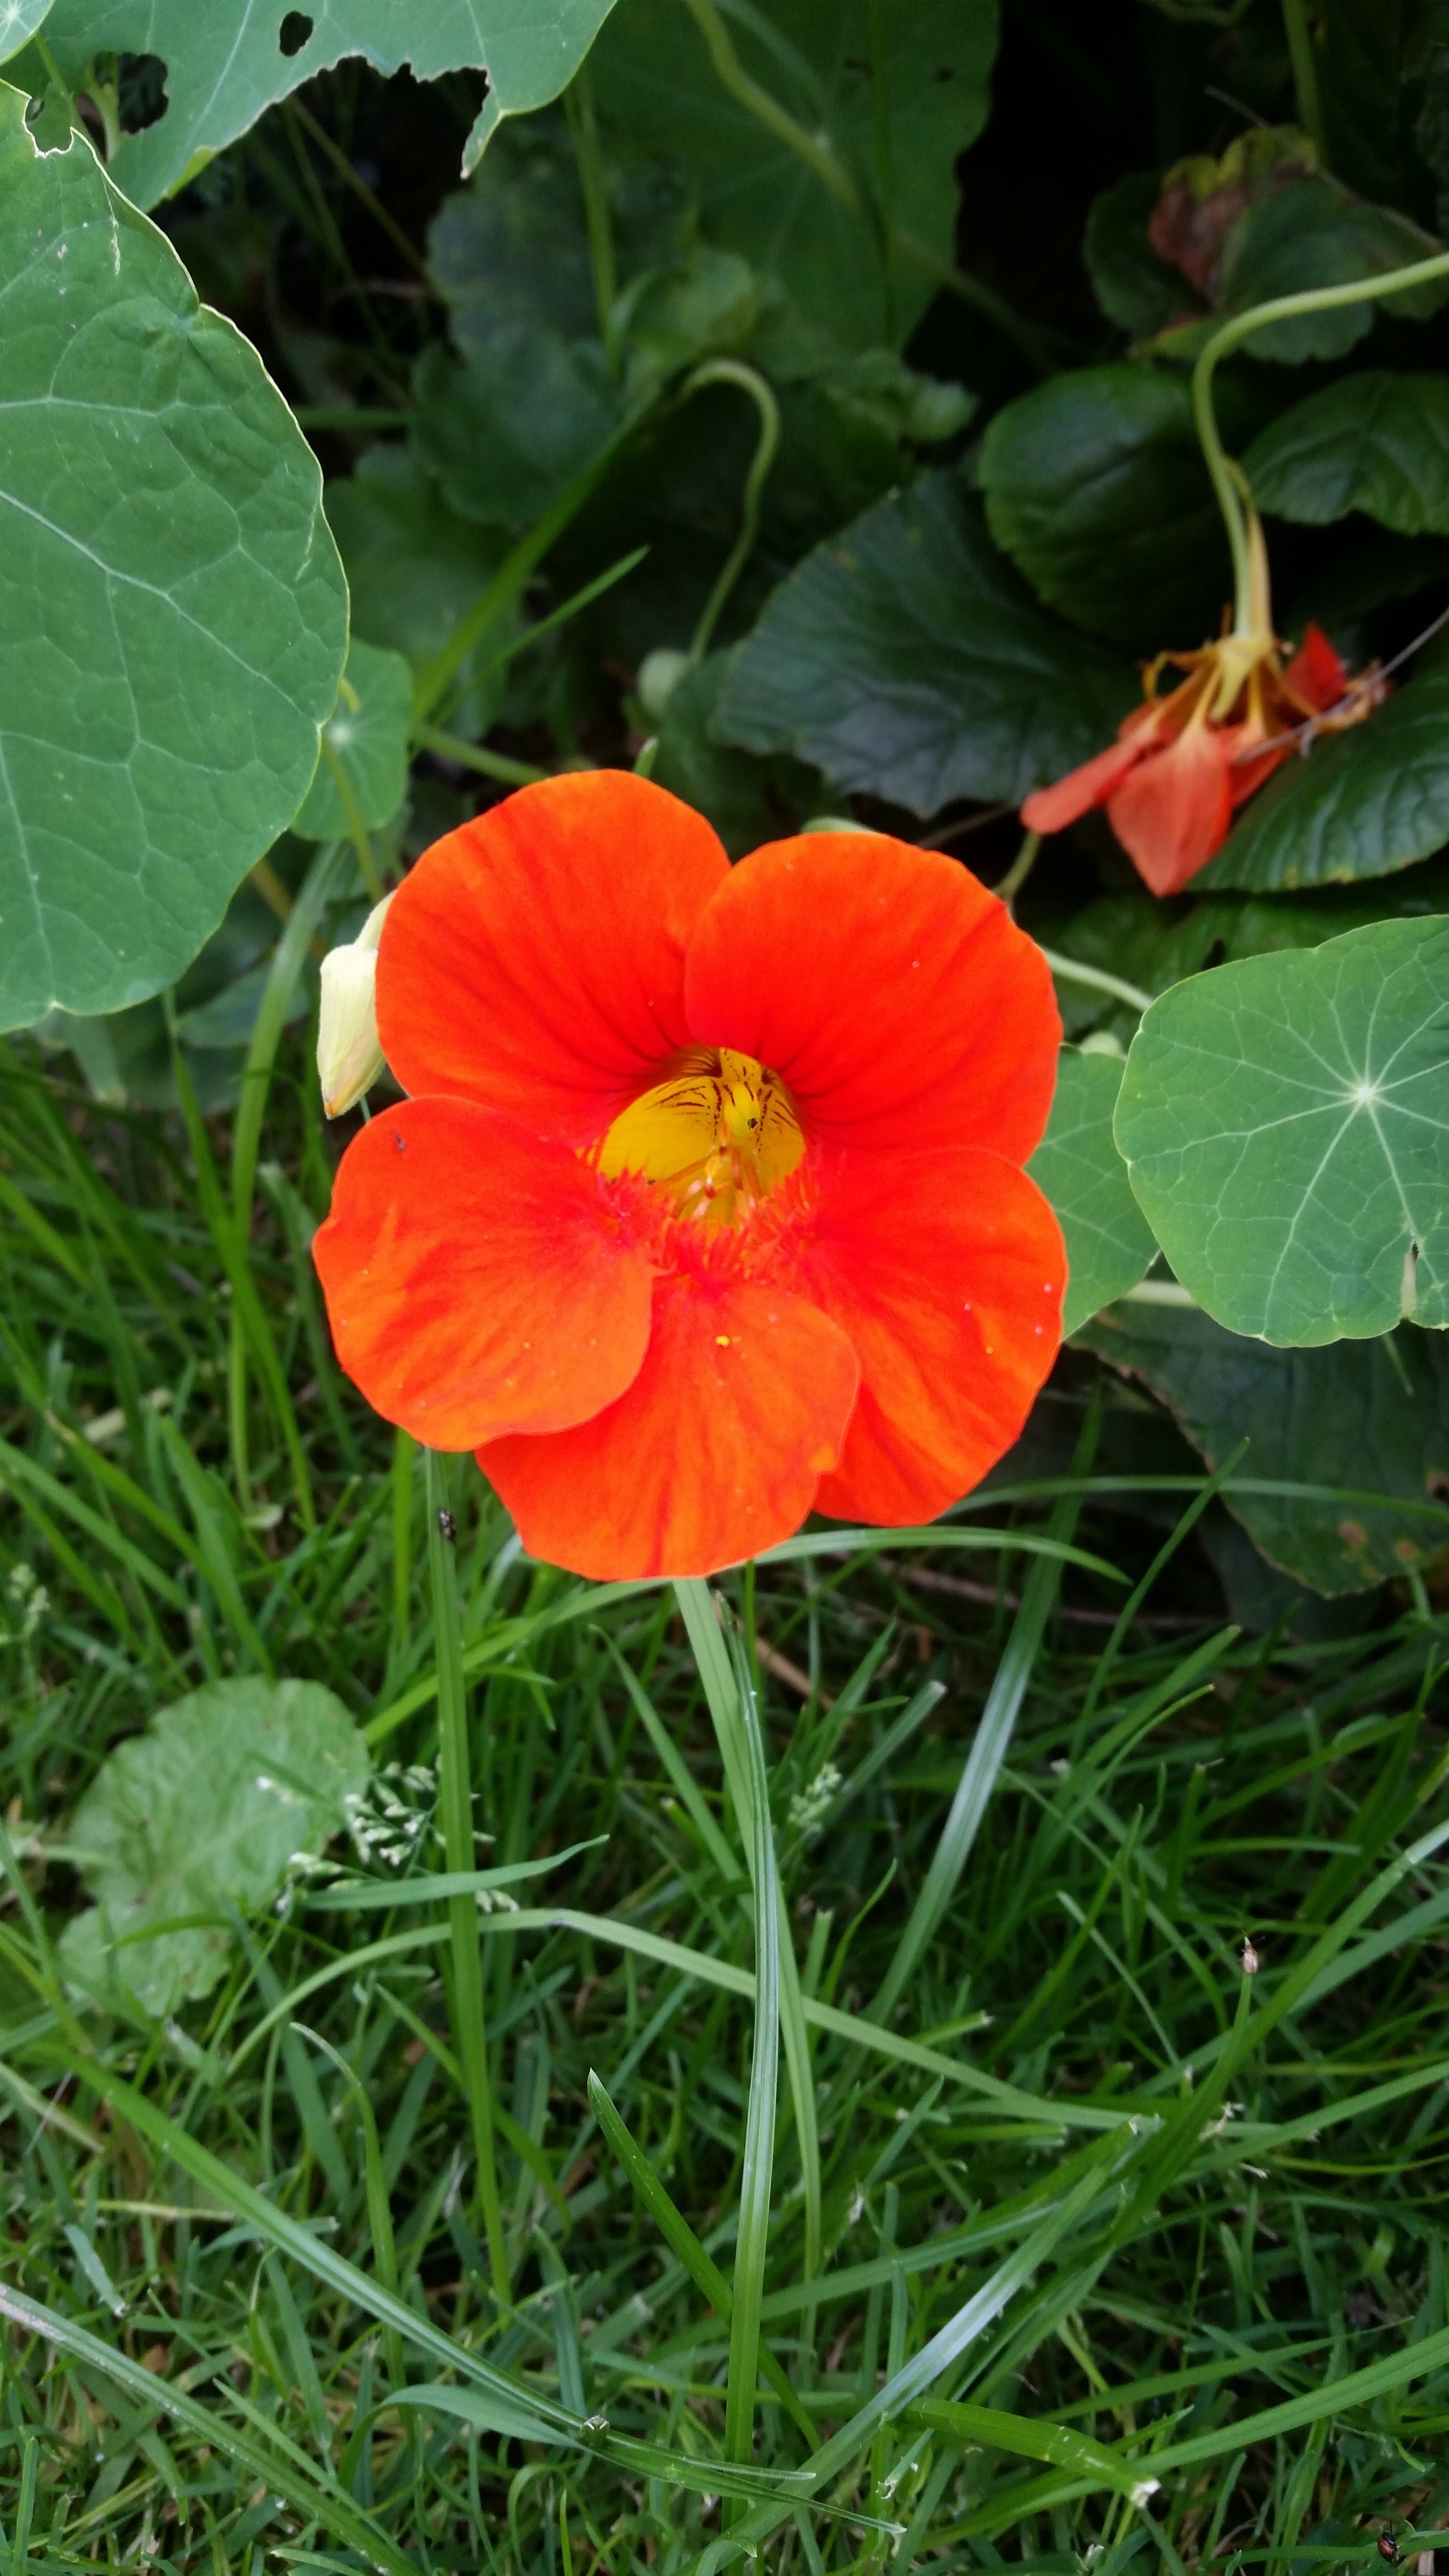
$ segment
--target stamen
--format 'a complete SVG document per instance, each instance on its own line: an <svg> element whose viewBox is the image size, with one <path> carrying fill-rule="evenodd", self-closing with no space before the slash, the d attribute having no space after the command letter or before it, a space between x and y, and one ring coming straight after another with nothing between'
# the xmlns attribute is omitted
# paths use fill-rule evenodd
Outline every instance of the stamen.
<svg viewBox="0 0 1449 2576"><path fill-rule="evenodd" d="M633 1172L665 1192L677 1216L706 1224L735 1224L747 1218L802 1159L806 1144L784 1083L755 1059L734 1050L694 1050L673 1079L649 1089L614 1121L599 1150L599 1168L606 1178Z"/></svg>

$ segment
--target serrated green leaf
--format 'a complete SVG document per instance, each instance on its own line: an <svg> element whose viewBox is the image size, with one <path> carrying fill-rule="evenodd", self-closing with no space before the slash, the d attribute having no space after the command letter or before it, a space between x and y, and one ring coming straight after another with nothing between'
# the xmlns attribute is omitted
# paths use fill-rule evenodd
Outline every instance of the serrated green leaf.
<svg viewBox="0 0 1449 2576"><path fill-rule="evenodd" d="M0 475L0 698L4 727L4 794L0 801L0 1028L32 1023L54 1005L89 1014L137 1003L176 977L216 927L235 885L287 824L309 783L346 648L346 592L312 453L248 341L202 306L166 239L115 191L83 138L61 152L37 153L17 90L0 85L0 325L5 349L6 448Z"/></svg>
<svg viewBox="0 0 1449 2576"><path fill-rule="evenodd" d="M1268 425L1242 460L1260 510L1318 526L1360 511L1405 536L1449 531L1449 376L1431 374L1408 376L1375 370L1346 377L1310 396Z"/></svg>
<svg viewBox="0 0 1449 2576"><path fill-rule="evenodd" d="M339 1700L317 1683L246 1678L221 1681L158 1713L145 1733L110 1754L74 1817L67 1847L98 1903L67 1928L60 1954L81 1981L104 1990L116 1983L158 2017L210 1991L223 1972L230 1939L228 1909L255 1915L276 1898L294 1852L315 1852L343 1820L344 1800L365 1790L371 1767L365 1741ZM174 1931L151 1929L191 1916L206 1920Z"/></svg>
<svg viewBox="0 0 1449 2576"><path fill-rule="evenodd" d="M126 53L158 55L167 66L165 113L150 127L122 137L112 165L117 182L138 205L151 206L177 186L198 160L209 159L246 131L268 107L346 57L360 55L385 75L409 65L419 81L467 68L488 70L488 95L464 158L470 166L502 118L538 108L559 95L588 51L613 0L548 0L548 6L516 6L514 0L426 0L426 5L400 9L397 0L314 0L300 13L286 0L54 0L45 32L65 78L80 85L95 56ZM308 30L294 51L282 48L283 22L301 16Z"/></svg>
<svg viewBox="0 0 1449 2576"><path fill-rule="evenodd" d="M721 78L685 0L620 0L590 65L601 114L625 147L684 164L699 201L705 237L774 275L814 321L849 346L903 342L935 292L930 263L950 262L957 202L956 161L985 125L998 30L997 0L773 0L768 12L730 7L719 14L740 70L829 158L833 186ZM881 237L887 228L910 237L927 253L923 262L897 246L883 258Z"/></svg>
<svg viewBox="0 0 1449 2576"><path fill-rule="evenodd" d="M340 764L368 830L380 828L396 813L406 791L413 694L412 674L404 657L353 638L335 709L324 729L324 741ZM325 753L292 829L299 838L321 840L346 834L351 826Z"/></svg>
<svg viewBox="0 0 1449 2576"><path fill-rule="evenodd" d="M1155 1240L1134 1198L1125 1163L1114 1142L1112 1121L1124 1069L1122 1058L1063 1047L1049 1126L1027 1169L1056 1212L1066 1243L1069 1271L1062 1330L1067 1336L1143 1277L1157 1250Z"/></svg>
<svg viewBox="0 0 1449 2576"><path fill-rule="evenodd" d="M1131 1047L1114 1126L1138 1200L1179 1280L1224 1327L1280 1345L1314 1345L1387 1333L1405 1316L1434 1327L1449 1324L1449 922L1437 919L1377 922L1309 950L1252 958L1186 979L1152 1004Z"/></svg>
<svg viewBox="0 0 1449 2576"><path fill-rule="evenodd" d="M1317 744L1307 756L1289 760L1252 800L1218 854L1193 880L1195 889L1275 892L1346 883L1384 875L1437 852L1449 838L1449 653L1426 652L1415 675L1362 723Z"/></svg>
<svg viewBox="0 0 1449 2576"><path fill-rule="evenodd" d="M27 43L44 21L52 0L0 0L0 62L10 59Z"/></svg>
<svg viewBox="0 0 1449 2576"><path fill-rule="evenodd" d="M1237 311L1286 294L1372 278L1433 255L1441 244L1395 209L1362 202L1324 172L1315 172L1256 201L1235 224L1226 246L1219 279L1219 301L1227 311ZM1341 358L1372 328L1376 307L1369 299L1362 304L1330 309L1271 324L1253 335L1254 358L1289 363ZM1394 298L1395 313L1407 319L1425 319L1443 301L1443 290L1434 284Z"/></svg>
<svg viewBox="0 0 1449 2576"><path fill-rule="evenodd" d="M1145 653L1176 643L1190 647L1217 630L1223 600L1231 593L1231 571L1222 522L1205 468L1184 378L1126 363L1073 371L1055 377L997 412L983 442L979 468L991 533L1049 604L1088 630Z"/></svg>
<svg viewBox="0 0 1449 2576"><path fill-rule="evenodd" d="M1248 1436L1250 1445L1222 1499L1265 1557L1282 1571L1324 1595L1343 1595L1365 1590L1438 1552L1449 1531L1431 1507L1449 1488L1449 1345L1441 1336L1401 1324L1388 1341L1346 1341L1319 1350L1283 1350L1227 1332L1200 1311L1133 1302L1096 1317L1078 1337L1113 1365L1139 1378L1161 1398L1213 1470ZM1317 1495L1250 1492L1251 1483L1317 1486ZM1364 1499L1367 1495L1403 1498L1400 1512Z"/></svg>
<svg viewBox="0 0 1449 2576"><path fill-rule="evenodd" d="M774 594L754 632L738 650L721 692L714 729L720 738L759 752L788 751L820 768L840 789L870 791L926 816L958 796L1016 801L1098 751L1139 693L1135 675L1121 658L1049 618L989 539L979 503L957 477L929 476L875 506L808 556Z"/></svg>

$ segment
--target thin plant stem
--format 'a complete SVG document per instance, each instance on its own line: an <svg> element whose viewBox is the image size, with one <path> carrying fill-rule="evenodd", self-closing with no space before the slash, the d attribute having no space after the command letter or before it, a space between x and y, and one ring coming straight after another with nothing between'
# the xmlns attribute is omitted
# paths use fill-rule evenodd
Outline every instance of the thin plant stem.
<svg viewBox="0 0 1449 2576"><path fill-rule="evenodd" d="M739 360L720 358L703 364L688 377L682 390L685 399L713 384L734 384L749 395L759 413L760 427L755 454L745 480L739 535L706 601L689 649L689 661L697 665L707 653L715 628L756 541L764 487L778 447L780 432L779 408L772 389L756 369Z"/></svg>
<svg viewBox="0 0 1449 2576"><path fill-rule="evenodd" d="M328 770L341 805L369 901L375 906L383 900L384 890L364 815L355 790L342 762L324 727L320 739L321 757Z"/></svg>
<svg viewBox="0 0 1449 2576"><path fill-rule="evenodd" d="M540 782L550 773L482 746L473 745L430 724L418 724L414 730L414 742L419 747L502 784L516 787Z"/></svg>
<svg viewBox="0 0 1449 2576"><path fill-rule="evenodd" d="M1246 633L1251 615L1252 572L1244 478L1223 447L1213 405L1213 380L1218 364L1258 331L1275 323L1399 294L1449 276L1449 253L1441 253L1382 275L1275 298L1228 319L1210 338L1197 359L1193 376L1193 405L1199 439L1226 528L1234 568L1237 630Z"/></svg>
<svg viewBox="0 0 1449 2576"><path fill-rule="evenodd" d="M1034 866L1040 849L1042 837L1040 833L1028 831L1024 835L1015 859L1005 875L993 890L1001 901L1010 905L1027 880Z"/></svg>
<svg viewBox="0 0 1449 2576"><path fill-rule="evenodd" d="M852 214L860 210L856 187L825 138L804 128L742 65L714 0L686 0L686 4L709 50L715 71L727 92L813 171L837 202Z"/></svg>
<svg viewBox="0 0 1449 2576"><path fill-rule="evenodd" d="M448 1873L467 1873L474 1868L475 1854L466 1701L451 1519L444 1459L431 1449L427 1453L429 1549L438 1681L439 1739L439 1811ZM476 1904L471 1894L447 1898L451 1969L450 2000L455 2041L467 2092L476 2167L476 2197L483 2223L493 2289L502 2301L511 2298L506 2243L494 2152L494 2122L483 2008L483 1993Z"/></svg>
<svg viewBox="0 0 1449 2576"><path fill-rule="evenodd" d="M1282 12L1293 77L1298 124L1312 142L1320 162L1326 162L1325 134L1317 66L1305 0L1282 0Z"/></svg>
<svg viewBox="0 0 1449 2576"><path fill-rule="evenodd" d="M1141 1013L1150 1008L1154 997L1136 986L1110 973L1043 947L1042 953L1055 977L1109 994Z"/></svg>
<svg viewBox="0 0 1449 2576"><path fill-rule="evenodd" d="M577 72L565 93L564 104L574 149L584 207L594 287L599 336L612 371L616 361L615 305L619 293L605 168L599 140L591 82L586 62Z"/></svg>
<svg viewBox="0 0 1449 2576"><path fill-rule="evenodd" d="M411 1435L399 1426L395 1433L391 1497L393 1581L391 1654L394 1665L399 1663L406 1648L409 1630L413 1541L413 1499L414 1467L417 1445Z"/></svg>
<svg viewBox="0 0 1449 2576"><path fill-rule="evenodd" d="M442 301L441 293L434 285L426 261L402 228L362 178L342 149L300 98L289 100L290 113L324 153L340 176L421 281Z"/></svg>

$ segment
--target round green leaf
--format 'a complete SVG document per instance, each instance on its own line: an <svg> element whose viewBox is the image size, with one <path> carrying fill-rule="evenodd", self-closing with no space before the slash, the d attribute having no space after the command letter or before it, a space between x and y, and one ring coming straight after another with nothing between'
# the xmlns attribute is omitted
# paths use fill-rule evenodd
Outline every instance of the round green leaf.
<svg viewBox="0 0 1449 2576"><path fill-rule="evenodd" d="M0 481L0 1028L32 1023L55 1004L86 1014L140 1002L184 969L216 926L237 883L288 822L308 786L345 651L347 603L340 561L323 517L318 465L253 349L227 321L204 309L166 239L113 188L85 140L41 155L26 128L21 94L0 84L0 330L4 343L6 430Z"/></svg>
<svg viewBox="0 0 1449 2576"><path fill-rule="evenodd" d="M1405 536L1449 531L1449 375L1398 376L1385 371L1365 371L1324 388L1279 417L1252 443L1243 461L1259 509L1299 522L1324 525L1359 510Z"/></svg>
<svg viewBox="0 0 1449 2576"><path fill-rule="evenodd" d="M825 176L731 83L724 81L705 36L682 0L624 0L605 28L590 66L601 114L629 153L650 152L684 165L698 193L705 237L774 275L816 324L850 347L902 343L938 290L940 266L950 260L958 205L957 162L985 125L998 35L999 0L771 0L768 9L732 7L719 13L739 71L789 117L824 163ZM880 210L884 198L897 237L883 257Z"/></svg>
<svg viewBox="0 0 1449 2576"><path fill-rule="evenodd" d="M1416 675L1361 724L1317 743L1307 756L1288 760L1260 794L1254 796L1217 856L1194 878L1194 892L1228 888L1248 892L1288 891L1381 876L1437 852L1449 837L1449 653L1426 653Z"/></svg>
<svg viewBox="0 0 1449 2576"><path fill-rule="evenodd" d="M396 813L406 791L412 708L412 676L402 655L377 648L353 637L335 708L324 729L324 743L340 764L368 830L380 828ZM348 833L350 821L325 753L291 829L302 838L320 840Z"/></svg>
<svg viewBox="0 0 1449 2576"><path fill-rule="evenodd" d="M68 1846L98 1904L68 1927L61 1955L89 1983L103 1988L114 1979L158 2017L210 1991L220 1977L231 1945L230 1912L259 1913L276 1898L296 1852L315 1852L344 1821L347 1801L365 1791L372 1767L365 1740L340 1701L319 1683L236 1678L216 1683L157 1713L145 1733L126 1741L107 1757L73 1819Z"/></svg>
<svg viewBox="0 0 1449 2576"><path fill-rule="evenodd" d="M842 790L872 792L927 816L958 796L1016 801L1099 750L1139 692L1125 661L1051 620L989 539L978 502L954 477L928 476L878 504L807 556L773 595L754 633L738 648L720 695L713 729L720 738L759 752L787 751L813 764Z"/></svg>
<svg viewBox="0 0 1449 2576"><path fill-rule="evenodd" d="M979 469L991 532L1049 604L1090 631L1145 652L1173 645L1192 646L1215 629L1232 577L1222 523L1204 465L1185 379L1141 366L1117 364L1064 373L1009 404L996 415L984 439Z"/></svg>
<svg viewBox="0 0 1449 2576"><path fill-rule="evenodd" d="M300 12L287 0L54 0L45 33L65 77L80 82L96 56L150 53L166 63L166 110L151 126L122 137L114 157L114 175L135 203L152 206L193 170L243 134L270 105L348 56L360 55L387 75L408 64L419 81L468 67L489 71L488 95L464 157L470 167L502 117L538 108L559 95L584 57L614 0L551 0L546 8L505 0L420 0L409 8L394 0L313 0ZM288 18L306 26L301 44L283 46L282 32Z"/></svg>
<svg viewBox="0 0 1449 2576"><path fill-rule="evenodd" d="M1187 979L1152 1004L1131 1049L1114 1125L1137 1198L1178 1278L1220 1324L1279 1345L1317 1345L1389 1332L1403 1317L1442 1328L1449 1312L1449 922L1423 919L1376 922L1310 950L1255 957Z"/></svg>
<svg viewBox="0 0 1449 2576"><path fill-rule="evenodd" d="M6 61L23 47L45 19L52 0L0 0L0 61Z"/></svg>
<svg viewBox="0 0 1449 2576"><path fill-rule="evenodd" d="M1047 1130L1028 1168L1059 1218L1067 1248L1069 1273L1062 1328L1067 1336L1141 1279L1156 1253L1156 1242L1134 1198L1126 1168L1113 1137L1113 1116L1124 1070L1122 1058L1103 1053L1084 1053L1069 1045L1061 1050L1057 1087Z"/></svg>
<svg viewBox="0 0 1449 2576"><path fill-rule="evenodd" d="M1321 170L1257 199L1234 226L1225 251L1219 284L1219 301L1232 312L1307 289L1370 279L1434 255L1441 245L1402 214L1386 207L1363 203ZM1276 322L1254 333L1251 347L1256 358L1291 364L1343 357L1372 327L1375 306L1369 300ZM1425 319L1442 301L1443 287L1436 282L1395 298L1395 312L1408 319Z"/></svg>

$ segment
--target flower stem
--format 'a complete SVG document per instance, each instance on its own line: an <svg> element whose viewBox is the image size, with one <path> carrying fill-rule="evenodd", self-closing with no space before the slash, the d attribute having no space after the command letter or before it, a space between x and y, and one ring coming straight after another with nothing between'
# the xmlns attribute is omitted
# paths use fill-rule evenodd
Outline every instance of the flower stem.
<svg viewBox="0 0 1449 2576"><path fill-rule="evenodd" d="M1248 519L1242 495L1246 487L1240 471L1226 455L1218 430L1213 405L1213 380L1218 364L1259 330L1272 324L1400 293L1449 277L1449 253L1441 253L1378 276L1274 298L1227 319L1211 337L1197 358L1193 378L1193 405L1200 442L1227 531L1235 576L1235 633L1252 632L1253 571Z"/></svg>
<svg viewBox="0 0 1449 2576"><path fill-rule="evenodd" d="M465 1686L445 1461L431 1449L426 1453L430 1552L437 1671L440 1742L439 1805L448 1873L468 1873L476 1866ZM493 2114L485 2032L477 1915L473 1897L464 1893L448 1898L451 2018L468 2099L476 2166L476 2195L484 2225L493 2289L501 2301L510 2299L508 2264L493 2144Z"/></svg>
<svg viewBox="0 0 1449 2576"><path fill-rule="evenodd" d="M1282 12L1293 76L1298 124L1313 144L1320 163L1326 159L1321 97L1312 35L1308 22L1306 0L1282 0Z"/></svg>
<svg viewBox="0 0 1449 2576"><path fill-rule="evenodd" d="M738 360L720 357L693 370L682 390L685 399L713 383L735 384L750 395L759 413L760 429L755 454L745 480L739 536L714 585L699 620L689 650L689 661L696 665L706 655L718 621L750 554L757 536L764 486L778 447L780 432L779 407L772 389L756 369Z"/></svg>

